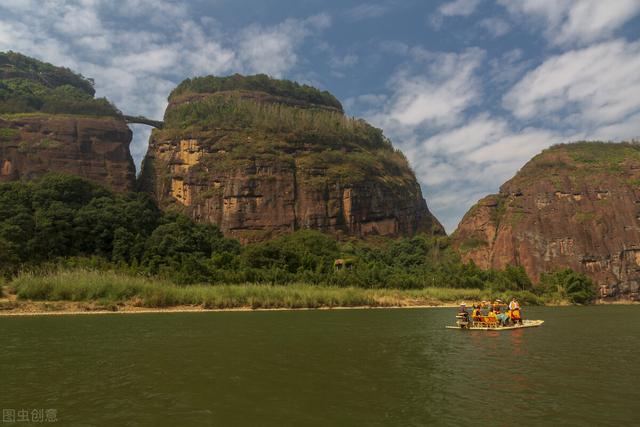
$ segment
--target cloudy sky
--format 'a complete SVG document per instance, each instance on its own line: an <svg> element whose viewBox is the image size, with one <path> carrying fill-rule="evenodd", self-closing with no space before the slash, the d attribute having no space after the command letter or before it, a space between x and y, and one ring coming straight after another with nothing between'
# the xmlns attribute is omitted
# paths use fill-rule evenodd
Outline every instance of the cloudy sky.
<svg viewBox="0 0 640 427"><path fill-rule="evenodd" d="M308 83L333 92L343 103L348 114L364 117L380 128L408 155L431 209L451 233L466 210L482 196L494 192L532 156L551 144L582 139L620 140L640 137L640 0L398 0L359 2L324 0L189 0L0 0L0 50L14 50L73 69L95 79L98 96L108 96L124 113L161 118L169 91L184 78L204 74L263 73ZM145 152L149 129L135 125L132 152L138 164Z"/></svg>

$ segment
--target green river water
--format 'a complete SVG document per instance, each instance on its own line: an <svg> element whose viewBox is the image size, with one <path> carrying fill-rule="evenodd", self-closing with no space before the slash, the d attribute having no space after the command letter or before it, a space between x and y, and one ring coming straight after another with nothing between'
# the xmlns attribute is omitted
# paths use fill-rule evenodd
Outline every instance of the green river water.
<svg viewBox="0 0 640 427"><path fill-rule="evenodd" d="M57 423L48 425L96 426L379 425L519 425L639 425L640 306L596 306L556 308L529 308L524 315L547 321L539 328L499 332L445 330L444 325L454 323L455 308L357 310L54 316L0 318L0 406L4 409L55 409Z"/></svg>

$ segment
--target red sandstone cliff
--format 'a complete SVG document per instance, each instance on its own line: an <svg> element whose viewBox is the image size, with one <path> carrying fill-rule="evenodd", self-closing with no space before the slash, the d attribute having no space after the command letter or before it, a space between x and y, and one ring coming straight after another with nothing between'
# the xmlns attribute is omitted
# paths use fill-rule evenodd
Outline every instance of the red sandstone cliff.
<svg viewBox="0 0 640 427"><path fill-rule="evenodd" d="M0 119L0 182L22 179L32 179L51 171L71 173L105 185L117 191L128 191L133 189L135 181L135 167L128 148L132 135L124 120L116 118L90 118L62 115L32 114L34 115L8 115Z"/></svg>
<svg viewBox="0 0 640 427"><path fill-rule="evenodd" d="M501 187L499 194L485 197L467 212L452 237L454 244L465 261L472 260L481 268L501 268L509 264L523 266L529 275L537 279L541 273L567 267L587 274L600 285L601 296L639 298L640 268L640 146L632 144L577 143L556 146L544 151L529 162L515 176Z"/></svg>
<svg viewBox="0 0 640 427"><path fill-rule="evenodd" d="M152 193L162 208L182 211L196 219L217 224L225 234L247 242L262 240L271 236L304 228L318 229L339 235L411 235L421 231L444 235L443 228L428 210L419 186L403 155L395 150L380 132L362 121L346 118L339 107L316 103L312 101L260 91L224 90L217 92L171 96L163 130L154 130L143 166L141 186ZM280 81L269 81L277 86Z"/></svg>

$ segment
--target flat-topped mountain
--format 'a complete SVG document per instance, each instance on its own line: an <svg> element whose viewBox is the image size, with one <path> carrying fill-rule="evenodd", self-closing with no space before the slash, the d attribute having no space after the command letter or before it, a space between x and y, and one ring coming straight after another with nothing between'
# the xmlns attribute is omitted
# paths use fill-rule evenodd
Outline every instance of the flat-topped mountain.
<svg viewBox="0 0 640 427"><path fill-rule="evenodd" d="M530 276L537 279L541 273L568 267L591 276L600 286L601 296L623 296L637 299L640 280L640 145L629 143L580 142L551 147L529 161L515 176L501 187L499 193L485 197L469 210L462 220L453 236L454 244L464 260L472 260L482 268L501 268L508 264L522 265Z"/></svg>
<svg viewBox="0 0 640 427"><path fill-rule="evenodd" d="M235 75L228 77L203 77L185 80L171 93L162 128L153 131L141 178L141 187L152 193L162 208L179 210L200 221L215 223L227 234L246 242L262 240L271 236L304 228L323 230L339 235L409 235L422 231L444 235L443 228L428 209L419 185L405 158L380 131L362 120L346 117L339 102L329 93L289 81L272 79L264 75L246 76Z"/></svg>
<svg viewBox="0 0 640 427"><path fill-rule="evenodd" d="M93 82L68 69L54 66L14 52L0 53L0 182L35 178L51 171L72 173L106 185L118 191L132 190L135 182L135 166L128 150L132 135L120 112L104 98L94 99Z"/></svg>

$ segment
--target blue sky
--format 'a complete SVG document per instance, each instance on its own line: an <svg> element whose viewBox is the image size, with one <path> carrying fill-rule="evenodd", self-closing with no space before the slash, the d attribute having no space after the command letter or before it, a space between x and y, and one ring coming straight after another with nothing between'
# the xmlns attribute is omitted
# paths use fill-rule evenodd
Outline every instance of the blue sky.
<svg viewBox="0 0 640 427"><path fill-rule="evenodd" d="M14 50L76 70L96 80L97 95L109 97L123 112L161 118L169 91L185 77L210 74L262 73L312 84L336 94L350 115L363 117L382 129L407 156L421 184L427 204L451 233L467 209L484 195L496 192L530 157L554 143L586 139L622 140L640 137L640 0L512 0L380 1L364 2L304 0L292 1L195 0L187 2L164 0L2 0L0 7L0 50ZM145 153L149 129L135 125L132 152L138 164Z"/></svg>

